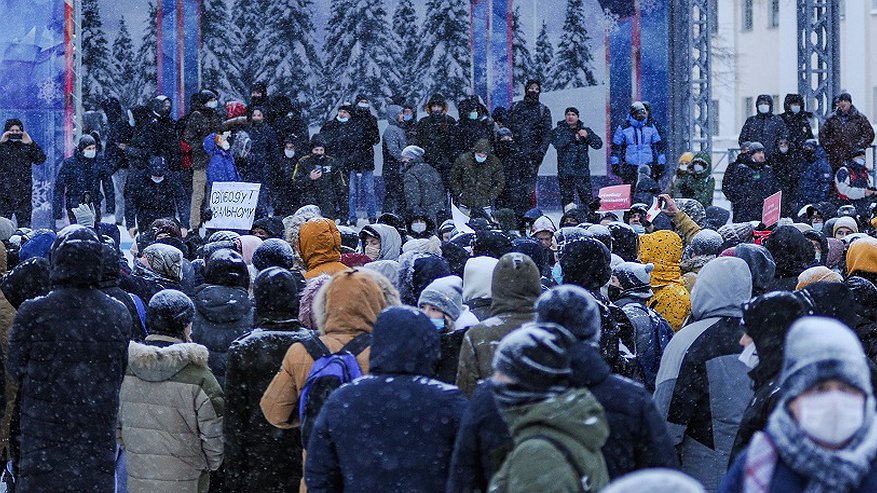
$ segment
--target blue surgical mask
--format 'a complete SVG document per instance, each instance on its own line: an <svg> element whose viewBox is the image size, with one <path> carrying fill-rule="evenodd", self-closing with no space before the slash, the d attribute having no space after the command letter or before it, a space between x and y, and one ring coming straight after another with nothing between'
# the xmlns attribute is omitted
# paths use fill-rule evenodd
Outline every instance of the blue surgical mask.
<svg viewBox="0 0 877 493"><path fill-rule="evenodd" d="M403 121L411 121L413 118L413 114L405 114L407 115L403 115Z"/></svg>
<svg viewBox="0 0 877 493"><path fill-rule="evenodd" d="M345 123L349 121L349 117L344 117L338 116L336 118L338 122Z"/></svg>
<svg viewBox="0 0 877 493"><path fill-rule="evenodd" d="M866 160L864 159L854 159L854 161L857 165L862 166L863 166L866 164Z"/></svg>
<svg viewBox="0 0 877 493"><path fill-rule="evenodd" d="M487 160L487 156L482 156L477 154L476 153L474 157L477 163L483 163Z"/></svg>
<svg viewBox="0 0 877 493"><path fill-rule="evenodd" d="M477 111L473 111L468 114L468 118L471 120L476 120L478 117L478 113Z"/></svg>
<svg viewBox="0 0 877 493"><path fill-rule="evenodd" d="M644 226L640 225L631 225L631 226L638 235L646 234L646 230Z"/></svg>
<svg viewBox="0 0 877 493"><path fill-rule="evenodd" d="M446 322L444 318L430 318L430 320L433 324L437 330L441 331L445 329L446 325Z"/></svg>
<svg viewBox="0 0 877 493"><path fill-rule="evenodd" d="M561 266L559 262L558 262L553 266L551 275L557 284L563 284L563 275Z"/></svg>

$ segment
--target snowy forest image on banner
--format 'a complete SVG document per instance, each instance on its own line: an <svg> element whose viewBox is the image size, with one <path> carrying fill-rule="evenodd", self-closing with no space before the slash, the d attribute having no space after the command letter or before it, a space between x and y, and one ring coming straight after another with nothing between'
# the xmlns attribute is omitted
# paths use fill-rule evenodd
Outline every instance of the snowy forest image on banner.
<svg viewBox="0 0 877 493"><path fill-rule="evenodd" d="M340 103L361 94L369 96L379 111L390 96L402 94L421 108L431 93L442 93L451 103L451 115L457 117L454 103L473 92L473 52L470 28L474 9L470 0L201 0L200 85L218 91L223 102L234 99L247 101L254 82L267 82L269 94L283 94L298 102L312 123L317 125L332 115ZM542 101L550 107L554 121L562 120L564 108L576 105L588 127L606 129L606 40L616 21L594 0L476 0L512 6L513 85L516 99L523 93L523 81L533 78L542 80ZM95 108L104 97L115 96L127 107L143 103L156 94L156 66L159 8L155 0L82 0L83 52L83 96L85 109ZM592 158L592 172L605 175L605 156L597 152ZM553 172L555 160L550 154L546 159L543 173Z"/></svg>

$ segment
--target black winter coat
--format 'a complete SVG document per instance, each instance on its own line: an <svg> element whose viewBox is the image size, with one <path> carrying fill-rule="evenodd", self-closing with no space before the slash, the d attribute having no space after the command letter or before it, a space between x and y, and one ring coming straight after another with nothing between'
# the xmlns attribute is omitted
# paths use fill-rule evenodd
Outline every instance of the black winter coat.
<svg viewBox="0 0 877 493"><path fill-rule="evenodd" d="M126 224L132 227L135 223L140 231L146 231L155 219L170 217L178 219L183 227L189 227L190 211L190 199L182 185L175 176L169 174L159 183L155 183L147 173L132 176L127 187L128 192L125 210Z"/></svg>
<svg viewBox="0 0 877 493"><path fill-rule="evenodd" d="M16 492L113 492L116 443L116 423L119 405L119 393L127 361L128 334L132 322L126 308L97 289L64 287L57 288L48 295L22 304L11 330L9 352L9 375L20 384L20 401L21 459Z"/></svg>
<svg viewBox="0 0 877 493"><path fill-rule="evenodd" d="M839 109L826 119L820 130L819 137L820 144L825 150L828 155L833 171L837 171L849 157L849 153L855 149L869 147L874 140L875 134L872 126L867 117L852 106L848 114L844 116Z"/></svg>
<svg viewBox="0 0 877 493"><path fill-rule="evenodd" d="M69 210L79 206L85 194L89 194L92 202L98 209L102 199L100 181L102 169L98 159L85 159L78 150L74 156L64 161L55 180L54 191L53 209L55 219L60 219L64 210Z"/></svg>
<svg viewBox="0 0 877 493"><path fill-rule="evenodd" d="M309 154L300 159L296 164L291 176L293 183L293 188L298 192L298 199L302 205L318 205L324 217L333 218L344 217L347 211L347 182L343 168L338 165L338 160L329 156L319 157ZM321 177L315 180L310 179L310 172L318 168L324 172Z"/></svg>
<svg viewBox="0 0 877 493"><path fill-rule="evenodd" d="M32 165L38 165L45 162L46 156L40 146L35 142L26 145L19 142L6 141L0 144L0 174L3 178L0 182L0 192L5 196L16 195L32 190Z"/></svg>
<svg viewBox="0 0 877 493"><path fill-rule="evenodd" d="M246 163L246 167L241 167L240 172L244 181L258 183L265 185L269 184L272 172L275 168L281 149L277 135L270 125L264 122L258 125L253 125L249 128L248 133L251 140L251 150Z"/></svg>
<svg viewBox="0 0 877 493"><path fill-rule="evenodd" d="M472 150L477 142L482 139L486 139L490 144L491 148L495 148L495 135L493 129L493 122L488 119L469 120L468 118L459 120L456 124L455 129L455 150L454 161L461 155Z"/></svg>
<svg viewBox="0 0 877 493"><path fill-rule="evenodd" d="M455 142L455 119L447 114L443 114L439 116L429 115L421 119L417 125L417 136L415 144L424 149L423 160L433 166L446 184L447 180L456 157Z"/></svg>
<svg viewBox="0 0 877 493"><path fill-rule="evenodd" d="M611 479L640 469L661 467L678 468L677 456L666 427L653 403L651 395L641 386L627 379L610 373L609 367L600 356L599 350L582 341L573 348L573 357L571 385L578 388L588 388L604 408L611 434L602 450ZM478 386L463 417L455 445L447 493L470 493L486 491L491 477L498 470L511 446L511 434L494 399L490 379Z"/></svg>
<svg viewBox="0 0 877 493"><path fill-rule="evenodd" d="M466 330L455 330L451 332L441 334L440 347L440 351L441 357L437 365L435 373L435 378L445 383L454 384L456 380L457 371L459 364L459 356Z"/></svg>
<svg viewBox="0 0 877 493"><path fill-rule="evenodd" d="M780 185L771 167L765 164L759 168L749 163L736 166L730 175L726 173L722 186L723 192L732 203L733 221L738 222L744 222L762 219L763 203L766 198L781 190Z"/></svg>
<svg viewBox="0 0 877 493"><path fill-rule="evenodd" d="M764 145L766 157L770 160L775 153L777 141L782 138L788 138L788 132L784 120L778 115L772 113L773 109L773 105L771 101L771 108L769 113L765 114L758 114L748 117L738 137L738 144L742 145L745 142L759 142Z"/></svg>
<svg viewBox="0 0 877 493"><path fill-rule="evenodd" d="M279 493L297 490L302 476L302 453L301 433L298 428L280 429L268 424L259 407L259 401L279 368L289 346L309 336L310 332L294 322L281 324L263 324L251 332L237 339L228 350L228 365L226 374L224 427L225 447L225 488L228 493L246 493L252 491L267 493Z"/></svg>
<svg viewBox="0 0 877 493"><path fill-rule="evenodd" d="M156 156L163 157L170 171L179 171L181 167L181 161L180 134L177 123L169 117L159 117L151 112L149 120L136 127L131 143L127 151L129 163L133 164L135 169L145 170L151 157Z"/></svg>
<svg viewBox="0 0 877 493"><path fill-rule="evenodd" d="M224 389L229 347L240 336L250 331L253 324L253 309L247 291L241 288L205 284L196 288L193 299L195 311L191 335L193 342L204 345L209 351L208 366Z"/></svg>
<svg viewBox="0 0 877 493"><path fill-rule="evenodd" d="M557 150L557 164L558 176L590 177L590 169L589 148L598 149L602 148L603 144L602 140L590 127L586 127L579 121L575 127L571 127L564 121L560 121L552 132L552 144ZM587 139L576 139L577 133L581 130L585 130L589 133Z"/></svg>
<svg viewBox="0 0 877 493"><path fill-rule="evenodd" d="M537 165L541 163L551 141L552 121L550 109L544 104L537 102L523 101L514 102L508 113L507 127L512 130L514 138Z"/></svg>

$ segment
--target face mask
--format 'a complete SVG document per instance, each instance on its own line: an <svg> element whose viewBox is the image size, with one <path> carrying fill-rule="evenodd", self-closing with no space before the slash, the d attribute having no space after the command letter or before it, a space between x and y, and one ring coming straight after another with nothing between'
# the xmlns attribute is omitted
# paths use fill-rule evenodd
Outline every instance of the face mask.
<svg viewBox="0 0 877 493"><path fill-rule="evenodd" d="M812 228L816 231L822 231L823 229L823 223L821 222L815 222L811 224Z"/></svg>
<svg viewBox="0 0 877 493"><path fill-rule="evenodd" d="M770 106L766 104L760 104L759 106L758 104L758 109L759 113L765 114L769 112L770 108Z"/></svg>
<svg viewBox="0 0 877 493"><path fill-rule="evenodd" d="M530 99L538 99L540 93L537 91L529 91L528 90L527 95Z"/></svg>
<svg viewBox="0 0 877 493"><path fill-rule="evenodd" d="M781 146L777 149L779 149L780 153L785 154L789 151L789 147L787 146Z"/></svg>
<svg viewBox="0 0 877 493"><path fill-rule="evenodd" d="M854 159L853 162L860 166L864 166L866 164L866 160L864 159Z"/></svg>
<svg viewBox="0 0 877 493"><path fill-rule="evenodd" d="M427 230L427 226L425 222L414 222L411 226L412 231L416 233L422 233Z"/></svg>
<svg viewBox="0 0 877 493"><path fill-rule="evenodd" d="M476 120L478 117L478 113L477 111L473 111L468 114L468 118L471 120Z"/></svg>
<svg viewBox="0 0 877 493"><path fill-rule="evenodd" d="M130 127L134 127L135 125L135 121L133 113L131 110L129 110L127 111L128 119L128 123Z"/></svg>
<svg viewBox="0 0 877 493"><path fill-rule="evenodd" d="M357 104L357 107L364 109L368 109L370 107L369 103L363 102L361 102Z"/></svg>
<svg viewBox="0 0 877 493"><path fill-rule="evenodd" d="M432 113L432 115L437 117L442 115L442 110L433 110Z"/></svg>
<svg viewBox="0 0 877 493"><path fill-rule="evenodd" d="M152 176L150 177L153 182L157 184L163 182L163 180L166 178L163 176Z"/></svg>
<svg viewBox="0 0 877 493"><path fill-rule="evenodd" d="M228 141L223 141L220 145L220 147L224 150L229 150L231 146L230 145Z"/></svg>
<svg viewBox="0 0 877 493"><path fill-rule="evenodd" d="M558 285L563 284L563 277L562 270L561 266L559 262L556 262L552 269L552 277Z"/></svg>
<svg viewBox="0 0 877 493"><path fill-rule="evenodd" d="M645 234L646 232L645 227L641 225L637 224L633 224L635 225L631 225L631 226L635 232L639 235Z"/></svg>
<svg viewBox="0 0 877 493"><path fill-rule="evenodd" d="M411 114L406 114L408 115L403 115L403 121L410 121L413 119L413 115Z"/></svg>
<svg viewBox="0 0 877 493"><path fill-rule="evenodd" d="M345 123L349 121L349 117L341 117L340 115L336 117L337 121L342 122L340 123Z"/></svg>
<svg viewBox="0 0 877 493"><path fill-rule="evenodd" d="M381 250L380 246L366 246L364 249L364 254L368 257L373 260L377 259L380 255L380 250Z"/></svg>
<svg viewBox="0 0 877 493"><path fill-rule="evenodd" d="M262 119L253 119L252 121L253 125L258 125L262 124L264 120Z"/></svg>
<svg viewBox="0 0 877 493"><path fill-rule="evenodd" d="M750 342L744 349L738 358L738 360L744 364L747 368L752 369L756 368L759 363L759 358L756 352L756 348L754 342Z"/></svg>
<svg viewBox="0 0 877 493"><path fill-rule="evenodd" d="M430 320L438 331L441 331L445 329L446 325L445 319L443 318L431 318Z"/></svg>
<svg viewBox="0 0 877 493"><path fill-rule="evenodd" d="M622 296L623 291L620 287L610 284L607 289L608 299L613 302L619 300Z"/></svg>
<svg viewBox="0 0 877 493"><path fill-rule="evenodd" d="M208 108L213 109L217 108L218 104L218 101L214 100L211 100L207 102L205 106Z"/></svg>
<svg viewBox="0 0 877 493"><path fill-rule="evenodd" d="M83 152L83 156L87 159L94 159L96 156L96 150L84 150Z"/></svg>
<svg viewBox="0 0 877 493"><path fill-rule="evenodd" d="M290 159L294 157L295 153L295 151L293 150L285 149L284 151L284 155L288 158Z"/></svg>
<svg viewBox="0 0 877 493"><path fill-rule="evenodd" d="M696 173L702 173L705 169L705 167L703 165L699 164L694 164L693 167L693 171Z"/></svg>
<svg viewBox="0 0 877 493"><path fill-rule="evenodd" d="M799 105L790 105L790 109L792 113L796 114L800 112L801 110L801 106Z"/></svg>
<svg viewBox="0 0 877 493"><path fill-rule="evenodd" d="M484 163L487 159L487 157L488 156L484 155L475 154L475 158L476 162L480 163Z"/></svg>
<svg viewBox="0 0 877 493"><path fill-rule="evenodd" d="M815 259L817 263L820 263L822 259L822 254L821 252L817 252L816 254L815 252Z"/></svg>
<svg viewBox="0 0 877 493"><path fill-rule="evenodd" d="M812 438L827 445L837 446L846 442L862 427L864 420L864 397L834 390L834 391L816 393L809 396L801 397L799 424L804 432Z"/></svg>

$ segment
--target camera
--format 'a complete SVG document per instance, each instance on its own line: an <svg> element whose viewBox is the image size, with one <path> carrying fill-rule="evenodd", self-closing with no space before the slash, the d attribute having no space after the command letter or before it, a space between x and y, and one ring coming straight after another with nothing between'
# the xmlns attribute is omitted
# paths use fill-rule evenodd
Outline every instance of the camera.
<svg viewBox="0 0 877 493"><path fill-rule="evenodd" d="M9 140L12 141L20 141L23 139L23 135L21 134L10 134L9 136Z"/></svg>

